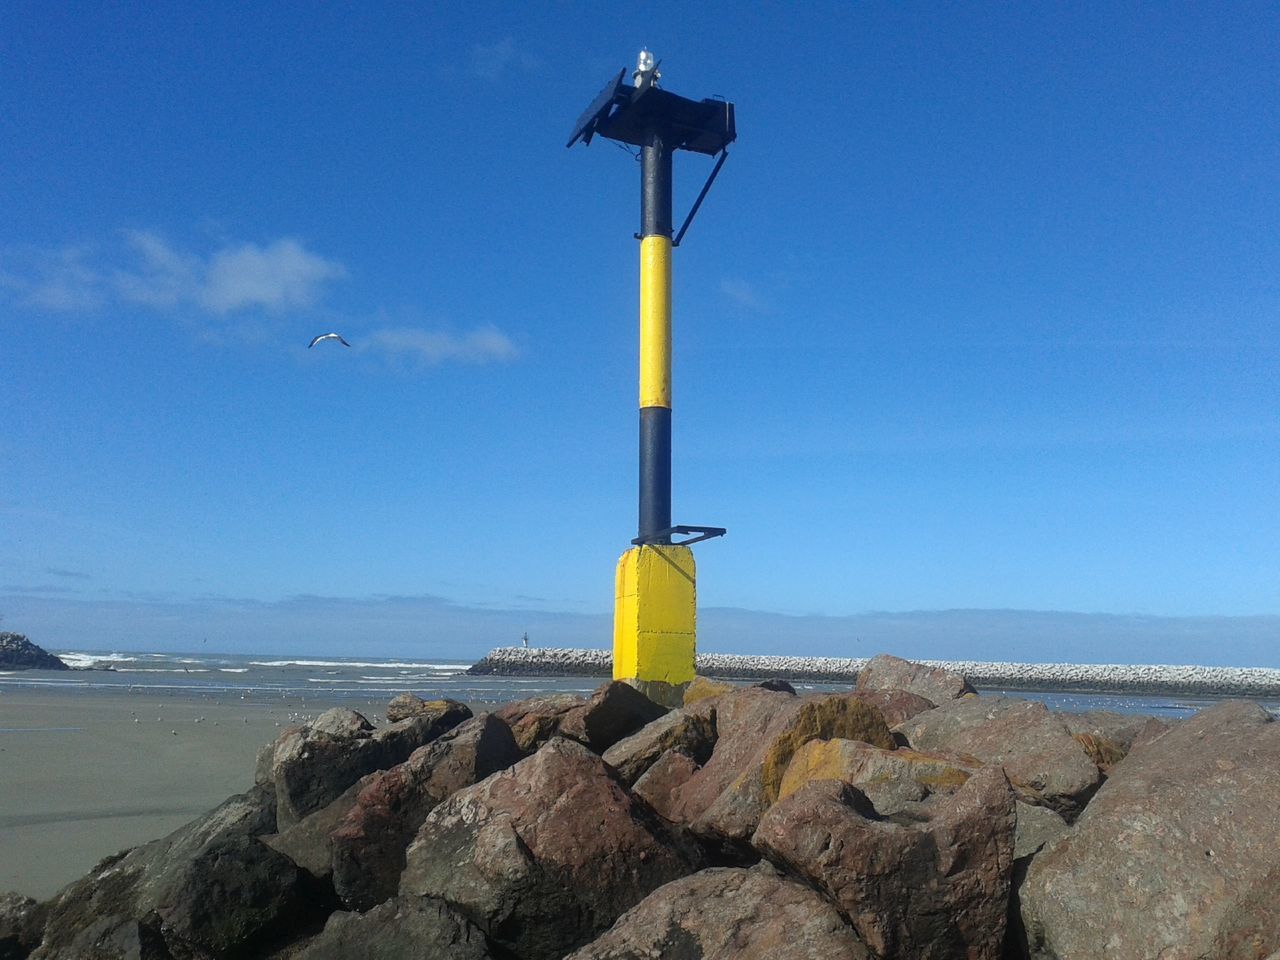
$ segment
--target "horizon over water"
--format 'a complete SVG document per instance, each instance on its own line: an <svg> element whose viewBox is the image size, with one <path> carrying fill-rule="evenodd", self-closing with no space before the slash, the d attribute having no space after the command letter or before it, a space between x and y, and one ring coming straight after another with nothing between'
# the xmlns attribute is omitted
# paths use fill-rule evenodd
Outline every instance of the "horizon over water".
<svg viewBox="0 0 1280 960"><path fill-rule="evenodd" d="M287 699L317 706L344 705L376 716L397 693L410 692L425 699L449 698L474 704L497 705L542 694L559 693L591 694L603 681L601 677L471 676L465 672L473 661L449 658L345 658L308 655L197 653L186 651L175 653L71 650L55 652L73 671L0 671L0 697L7 688L39 689L71 695L84 692L223 697L265 702ZM984 695L1005 694L1044 702L1050 709L1069 712L1105 710L1170 718L1187 716L1216 699L1205 697L979 689ZM849 683L792 682L799 694L849 690ZM1258 700L1274 713L1280 713L1280 700Z"/></svg>

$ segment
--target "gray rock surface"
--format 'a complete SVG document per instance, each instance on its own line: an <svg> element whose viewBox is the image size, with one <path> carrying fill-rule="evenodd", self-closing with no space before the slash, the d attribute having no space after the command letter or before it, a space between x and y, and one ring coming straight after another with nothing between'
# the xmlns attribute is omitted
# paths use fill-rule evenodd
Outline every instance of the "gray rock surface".
<svg viewBox="0 0 1280 960"><path fill-rule="evenodd" d="M928 751L947 751L972 755L984 763L1002 765L1022 800L1050 807L1070 820L1080 811L1103 779L1098 766L1058 716L1051 714L1040 702L1004 697L969 697L940 705L893 728L905 737L914 749Z"/></svg>
<svg viewBox="0 0 1280 960"><path fill-rule="evenodd" d="M935 666L930 666L905 660L888 654L881 654L868 661L858 673L855 690L859 692L878 691L905 691L924 698L935 704L941 704L976 692L962 673Z"/></svg>
<svg viewBox="0 0 1280 960"><path fill-rule="evenodd" d="M603 932L624 912L661 885L704 867L700 851L626 789L600 757L576 742L558 736L522 762L452 795L429 814L407 853L399 896L437 896L451 903L478 925L495 945L526 960L556 960Z"/></svg>
<svg viewBox="0 0 1280 960"><path fill-rule="evenodd" d="M614 768L625 784L632 785L667 751L673 749L685 754L699 764L705 763L710 757L716 741L715 700L704 700L683 708L671 711L650 722L638 731L614 744L603 753L603 759Z"/></svg>
<svg viewBox="0 0 1280 960"><path fill-rule="evenodd" d="M39 669L44 670L70 670L69 666L59 658L49 653L29 640L25 635L8 632L0 632L0 669L11 670Z"/></svg>
<svg viewBox="0 0 1280 960"><path fill-rule="evenodd" d="M629 684L619 681L612 681L599 687L585 704L570 711L561 719L557 729L560 734L582 743L598 753L603 753L615 744L666 714L669 709L654 702Z"/></svg>
<svg viewBox="0 0 1280 960"><path fill-rule="evenodd" d="M535 697L508 704L495 711L495 716L509 725L517 744L525 754L532 754L557 731L561 721L570 711L586 705L586 699L575 694L563 693Z"/></svg>
<svg viewBox="0 0 1280 960"><path fill-rule="evenodd" d="M662 886L622 916L609 931L565 960L637 960L641 958L669 958L677 960L867 960L871 955L832 905L814 891L767 868L712 868Z"/></svg>
<svg viewBox="0 0 1280 960"><path fill-rule="evenodd" d="M493 960L483 934L463 916L443 901L430 897L388 901L365 913L336 912L330 916L322 932L300 948L280 954L278 960Z"/></svg>
<svg viewBox="0 0 1280 960"><path fill-rule="evenodd" d="M922 806L928 819L910 827L869 817L865 798L853 788L836 781L813 781L766 812L752 843L775 864L808 880L831 897L876 956L908 960L1000 960L1003 952L1010 889L1015 820L1013 792L998 766L979 770L957 794Z"/></svg>
<svg viewBox="0 0 1280 960"><path fill-rule="evenodd" d="M1182 960L1258 958L1280 949L1280 910L1276 909L1280 836L1280 725L1257 704L1235 700L1202 711L1126 757L1088 806L1071 833L1034 857L1021 891L1022 914L1033 957L1048 960L1081 960L1085 958Z"/></svg>
<svg viewBox="0 0 1280 960"><path fill-rule="evenodd" d="M0 894L0 960L22 960L39 943L43 918L38 914L36 900L13 892Z"/></svg>

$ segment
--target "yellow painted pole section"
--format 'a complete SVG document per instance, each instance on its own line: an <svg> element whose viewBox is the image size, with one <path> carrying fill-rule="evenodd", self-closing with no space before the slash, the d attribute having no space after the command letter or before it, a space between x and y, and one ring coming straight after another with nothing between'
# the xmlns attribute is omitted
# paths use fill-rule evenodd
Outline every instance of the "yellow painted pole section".
<svg viewBox="0 0 1280 960"><path fill-rule="evenodd" d="M696 639L696 570L692 549L676 545L646 545L630 548L619 560L616 576L613 671L614 679L662 682L676 686L693 680Z"/></svg>
<svg viewBox="0 0 1280 960"><path fill-rule="evenodd" d="M672 377L671 280L671 238L659 235L650 235L641 239L640 290L640 407L671 407Z"/></svg>

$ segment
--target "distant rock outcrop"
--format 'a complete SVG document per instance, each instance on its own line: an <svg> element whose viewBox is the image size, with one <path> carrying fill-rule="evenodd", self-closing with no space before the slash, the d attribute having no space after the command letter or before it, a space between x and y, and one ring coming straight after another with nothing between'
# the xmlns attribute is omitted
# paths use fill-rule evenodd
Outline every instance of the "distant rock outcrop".
<svg viewBox="0 0 1280 960"><path fill-rule="evenodd" d="M13 670L35 669L52 670L70 670L69 666L56 656L49 653L29 640L25 635L8 632L0 632L0 669Z"/></svg>

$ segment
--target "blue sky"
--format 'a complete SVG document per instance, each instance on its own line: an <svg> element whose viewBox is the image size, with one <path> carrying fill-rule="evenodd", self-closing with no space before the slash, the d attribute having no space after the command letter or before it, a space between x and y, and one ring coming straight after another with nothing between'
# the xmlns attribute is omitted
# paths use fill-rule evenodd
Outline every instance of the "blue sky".
<svg viewBox="0 0 1280 960"><path fill-rule="evenodd" d="M635 532L638 164L606 141L564 150L573 120L607 78L649 45L671 90L735 101L740 139L675 261L675 521L728 526L729 537L698 547L701 606L739 610L807 619L803 652L848 654L848 618L876 611L1016 610L1221 619L1213 656L1230 660L1242 618L1280 616L1280 288L1280 76L1275 5L937 8L931 5L531 5L170 7L14 3L0 41L0 371L7 393L0 436L0 609L6 626L54 647L192 643L306 645L314 627L297 609L322 610L365 651L418 642L440 656L466 632L467 651L509 642L523 615L548 645L608 619L614 562ZM706 157L678 158L675 211L682 216L711 166ZM1073 659L1125 659L1097 620L1070 651ZM272 610L273 638L250 640L229 610ZM409 598L422 622L390 629L372 612ZM703 640L724 651L748 644L740 617ZM1018 643L973 636L993 656L1021 660ZM1206 658L1202 642L1170 646L1168 660ZM354 345L305 345L331 329Z"/></svg>

